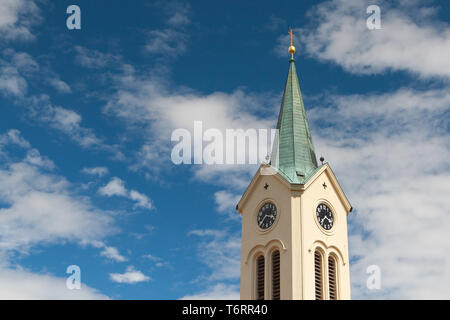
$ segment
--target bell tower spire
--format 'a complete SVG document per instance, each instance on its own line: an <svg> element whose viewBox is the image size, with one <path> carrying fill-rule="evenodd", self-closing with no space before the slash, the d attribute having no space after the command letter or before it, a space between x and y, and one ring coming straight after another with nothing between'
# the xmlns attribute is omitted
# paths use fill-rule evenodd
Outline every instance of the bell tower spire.
<svg viewBox="0 0 450 320"><path fill-rule="evenodd" d="M296 50L293 44L293 33L291 28L289 32L290 40L289 52L291 56L290 60L290 64L277 125L278 132L278 136L272 151L271 164L284 177L291 183L304 183L309 177L318 167L317 161L304 105L297 74L295 64L294 54Z"/></svg>
<svg viewBox="0 0 450 320"><path fill-rule="evenodd" d="M289 50L290 56L289 69L277 124L278 136L274 143L270 164L262 163L236 207L242 218L240 299L350 299L350 276L347 229L347 217L352 208L328 162L318 166L295 67L293 39L293 33L291 28Z"/></svg>

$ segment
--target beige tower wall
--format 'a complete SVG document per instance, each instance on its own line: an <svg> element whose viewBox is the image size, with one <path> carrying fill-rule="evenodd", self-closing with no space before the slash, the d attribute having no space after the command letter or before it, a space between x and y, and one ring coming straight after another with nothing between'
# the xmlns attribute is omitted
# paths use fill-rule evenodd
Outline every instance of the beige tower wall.
<svg viewBox="0 0 450 320"><path fill-rule="evenodd" d="M342 200L339 196L339 191L336 187L331 178L330 171L324 170L311 181L309 181L307 186L301 197L301 206L300 211L301 223L294 225L301 230L295 233L300 235L302 244L303 270L302 276L303 280L303 299L315 299L314 258L314 252L317 247L323 251L325 259L324 264L325 275L323 280L325 284L328 278L327 259L330 254L337 258L337 275L338 299L350 299L349 259L348 254L347 217L347 211ZM334 219L334 224L331 230L327 231L320 227L316 217L316 208L320 203L324 203L333 211ZM324 295L326 299L329 296L328 291L328 286L324 285ZM294 298L302 298L299 295Z"/></svg>
<svg viewBox="0 0 450 320"><path fill-rule="evenodd" d="M271 295L271 284L270 271L270 259L272 250L276 248L280 249L280 273L281 299L292 299L292 250L287 250L292 247L291 216L292 207L291 202L290 192L287 186L280 182L279 178L272 176L259 176L252 189L244 208L242 212L242 237L241 260L241 274L240 293L241 299L256 299L255 274L256 267L255 262L256 257L262 252L265 257L265 267L266 271L265 284L265 295L266 299L270 299ZM272 227L265 231L261 231L257 224L257 215L259 208L267 201L271 201L277 206L277 217ZM266 183L270 186L267 190L263 187Z"/></svg>
<svg viewBox="0 0 450 320"><path fill-rule="evenodd" d="M256 263L256 257L260 254L265 255L265 299L271 299L271 263L270 259L272 250L276 248L280 249L281 273L281 299L314 299L314 251L317 246L324 252L325 256L332 254L337 257L338 265L337 275L339 299L350 299L350 285L348 255L347 222L347 215L351 208L330 168L326 164L303 186L290 184L278 175L260 175L258 171L238 205L242 218L241 278L240 289L241 299L256 299ZM257 214L260 207L267 201L273 202L277 207L277 218L274 224L266 231L261 231L257 224ZM335 222L331 232L327 232L320 227L316 219L315 210L320 201L326 203L332 210L335 217ZM263 187L266 183L270 186L266 189ZM327 285L324 294L327 296ZM323 188L323 182L327 187ZM325 271L325 281L327 274Z"/></svg>

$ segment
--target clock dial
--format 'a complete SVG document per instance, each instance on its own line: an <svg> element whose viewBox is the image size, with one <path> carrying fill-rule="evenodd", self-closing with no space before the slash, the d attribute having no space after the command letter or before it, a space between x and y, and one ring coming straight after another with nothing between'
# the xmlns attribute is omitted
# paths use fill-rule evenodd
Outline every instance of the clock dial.
<svg viewBox="0 0 450 320"><path fill-rule="evenodd" d="M265 204L264 204L260 209L257 216L257 223L260 228L264 230L270 228L273 224L275 221L277 214L277 209L276 207L273 203L269 202Z"/></svg>
<svg viewBox="0 0 450 320"><path fill-rule="evenodd" d="M331 210L327 205L323 204L319 204L317 207L316 212L317 219L320 225L326 230L330 230L333 226L334 222L334 218L333 214Z"/></svg>

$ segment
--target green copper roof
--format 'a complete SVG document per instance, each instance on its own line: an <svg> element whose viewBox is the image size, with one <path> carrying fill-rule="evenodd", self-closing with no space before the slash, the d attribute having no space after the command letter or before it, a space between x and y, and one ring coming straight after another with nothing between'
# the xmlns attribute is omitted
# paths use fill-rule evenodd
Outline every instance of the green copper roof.
<svg viewBox="0 0 450 320"><path fill-rule="evenodd" d="M271 160L271 165L280 172L285 179L292 183L299 183L304 184L316 171L318 167L313 145L301 92L296 71L293 55L291 55L289 71L283 96L282 103L277 126L279 133L278 139L274 143Z"/></svg>

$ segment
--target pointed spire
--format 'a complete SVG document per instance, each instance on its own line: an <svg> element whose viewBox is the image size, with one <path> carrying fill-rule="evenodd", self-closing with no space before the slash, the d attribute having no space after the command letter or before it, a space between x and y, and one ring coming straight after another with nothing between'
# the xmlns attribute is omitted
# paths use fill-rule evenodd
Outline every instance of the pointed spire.
<svg viewBox="0 0 450 320"><path fill-rule="evenodd" d="M279 132L272 152L271 163L290 183L304 183L315 172L318 167L316 157L307 119L297 75L294 58L295 48L292 44L293 33L291 28L290 33L291 45L289 48L290 57L290 64L277 125Z"/></svg>

